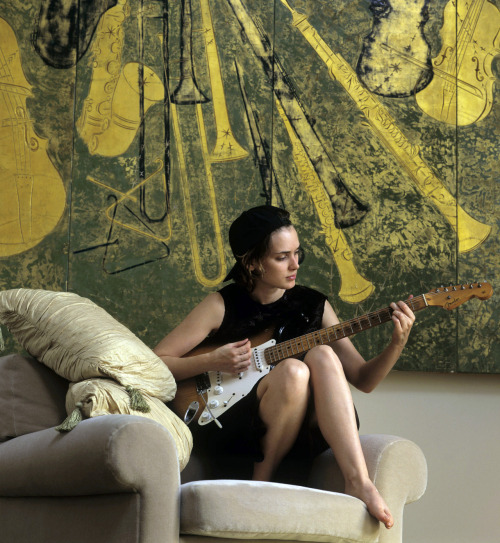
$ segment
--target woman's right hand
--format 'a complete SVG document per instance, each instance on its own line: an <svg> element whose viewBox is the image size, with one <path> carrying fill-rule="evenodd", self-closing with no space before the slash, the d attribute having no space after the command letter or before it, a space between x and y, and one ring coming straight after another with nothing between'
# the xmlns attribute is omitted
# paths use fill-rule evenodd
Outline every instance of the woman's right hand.
<svg viewBox="0 0 500 543"><path fill-rule="evenodd" d="M252 353L250 341L245 339L240 341L226 344L212 351L213 361L213 370L218 371L235 374L246 371L250 367L251 353Z"/></svg>

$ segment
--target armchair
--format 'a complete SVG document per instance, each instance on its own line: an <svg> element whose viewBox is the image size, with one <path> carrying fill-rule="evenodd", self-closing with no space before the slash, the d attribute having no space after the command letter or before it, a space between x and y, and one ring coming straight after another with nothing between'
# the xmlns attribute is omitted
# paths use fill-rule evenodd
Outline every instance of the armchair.
<svg viewBox="0 0 500 543"><path fill-rule="evenodd" d="M403 438L384 435L361 436L362 444L370 474L393 513L395 526L387 531L368 514L363 503L355 498L341 494L342 477L331 453L325 453L316 459L309 475L308 487L273 483L204 479L203 461L194 452L186 468L180 475L175 442L167 429L153 420L133 415L106 415L83 421L68 433L59 433L54 428L66 415L64 407L68 383L31 357L15 354L0 357L0 543L196 543L234 543L247 539L264 543L280 541L361 542L395 543L402 541L403 508L406 504L419 499L425 490L427 478L425 457L417 445Z"/></svg>

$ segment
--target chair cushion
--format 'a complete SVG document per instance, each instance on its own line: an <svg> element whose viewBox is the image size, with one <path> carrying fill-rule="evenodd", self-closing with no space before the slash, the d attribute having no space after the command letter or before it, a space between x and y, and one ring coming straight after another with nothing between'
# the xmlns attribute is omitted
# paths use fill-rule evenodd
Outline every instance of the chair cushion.
<svg viewBox="0 0 500 543"><path fill-rule="evenodd" d="M283 484L248 481L214 480L212 481L195 481L181 485L181 533L185 534L240 539L270 539L315 542L342 543L347 541L365 543L379 541L379 523L368 512L364 503L356 498L342 494Z"/></svg>
<svg viewBox="0 0 500 543"><path fill-rule="evenodd" d="M108 377L125 386L129 386L165 401L170 401L176 393L176 383L170 371L160 358L130 331L93 302L74 293L27 289L14 289L0 292L0 323L5 324L16 340L35 358L69 381L76 382L94 377Z"/></svg>
<svg viewBox="0 0 500 543"><path fill-rule="evenodd" d="M145 413L131 409L129 403L129 396L124 387L109 379L90 379L76 383L71 383L66 398L66 410L70 414L79 402L81 406L82 414L87 418L113 414L131 414L152 419L165 426L172 436L176 445L180 467L182 471L189 460L193 444L192 435L186 424L171 411L161 400L144 394L145 399L150 407L150 411Z"/></svg>
<svg viewBox="0 0 500 543"><path fill-rule="evenodd" d="M0 357L0 442L16 437L48 428L58 425L65 416L64 401L68 386L67 381L57 375L34 359L16 354Z"/></svg>

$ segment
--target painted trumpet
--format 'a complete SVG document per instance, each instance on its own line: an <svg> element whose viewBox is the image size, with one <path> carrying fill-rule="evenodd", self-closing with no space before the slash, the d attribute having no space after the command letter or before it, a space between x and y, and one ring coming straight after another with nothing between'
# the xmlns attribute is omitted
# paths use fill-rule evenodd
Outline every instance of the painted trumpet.
<svg viewBox="0 0 500 543"><path fill-rule="evenodd" d="M229 120L223 84L219 57L214 32L211 11L210 12L209 0L200 0L205 42L207 61L209 68L212 97L216 127L216 142L210 157L211 162L223 162L240 159L245 157L249 154L237 141L232 131Z"/></svg>
<svg viewBox="0 0 500 543"><path fill-rule="evenodd" d="M171 101L178 105L204 103L209 100L199 88L195 78L192 54L192 23L191 0L183 0L181 6L181 25L180 48L181 55L180 60L180 81L171 96Z"/></svg>

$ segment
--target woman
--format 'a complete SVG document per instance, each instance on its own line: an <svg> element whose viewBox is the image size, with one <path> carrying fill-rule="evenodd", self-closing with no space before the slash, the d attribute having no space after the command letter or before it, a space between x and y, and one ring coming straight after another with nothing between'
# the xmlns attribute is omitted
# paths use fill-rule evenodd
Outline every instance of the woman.
<svg viewBox="0 0 500 543"><path fill-rule="evenodd" d="M370 392L381 382L397 361L406 343L415 318L410 308L402 301L392 304L393 333L390 343L381 353L366 362L347 337L326 345L313 347L302 359L288 358L278 364L256 384L252 391L221 417L223 431L211 423L205 426L193 425L195 444L200 443L216 458L221 454L234 457L240 455L242 463L249 453L252 459L252 479L264 481L271 480L281 462L292 450L309 451L314 454L328 447L332 449L345 479L345 492L364 501L370 513L388 528L392 527L393 519L389 509L369 478L358 434L357 418L348 383L365 392ZM209 371L244 372L250 365L251 350L250 337L271 327L280 341L340 323L326 296L314 290L296 284L301 254L299 239L286 211L272 206L259 206L242 213L231 226L228 239L237 262L226 279L234 279L233 283L208 296L169 334L156 346L155 351L166 363L178 381ZM221 346L206 354L194 354L189 352L209 336ZM320 439L316 438L315 429L319 430Z"/></svg>

